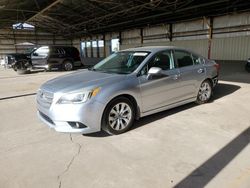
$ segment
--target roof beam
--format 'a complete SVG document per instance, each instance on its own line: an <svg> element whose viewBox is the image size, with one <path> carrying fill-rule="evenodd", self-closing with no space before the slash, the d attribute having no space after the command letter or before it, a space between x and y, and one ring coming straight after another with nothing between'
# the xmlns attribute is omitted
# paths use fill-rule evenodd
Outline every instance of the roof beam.
<svg viewBox="0 0 250 188"><path fill-rule="evenodd" d="M38 16L42 14L48 10L62 1L63 0L57 0L55 1L45 8L36 14L31 17L27 20L26 21L26 22L30 22L31 21Z"/></svg>
<svg viewBox="0 0 250 188"><path fill-rule="evenodd" d="M40 10L40 6L37 0L34 0L35 3L38 10Z"/></svg>
<svg viewBox="0 0 250 188"><path fill-rule="evenodd" d="M95 7L102 11L106 12L104 13L109 13L109 10L106 9L100 5L98 5L102 3L100 3L98 4L97 2L88 0L85 0L86 2Z"/></svg>

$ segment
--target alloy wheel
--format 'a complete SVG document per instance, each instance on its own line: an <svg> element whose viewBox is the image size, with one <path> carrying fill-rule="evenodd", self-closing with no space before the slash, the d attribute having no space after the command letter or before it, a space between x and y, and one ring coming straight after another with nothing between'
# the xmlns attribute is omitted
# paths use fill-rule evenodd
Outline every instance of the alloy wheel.
<svg viewBox="0 0 250 188"><path fill-rule="evenodd" d="M71 62L65 62L64 67L65 70L68 71L72 70L73 68L73 66Z"/></svg>
<svg viewBox="0 0 250 188"><path fill-rule="evenodd" d="M201 85L201 86L199 90L198 97L200 101L205 102L209 100L211 96L212 92L212 89L209 83L207 82L203 82Z"/></svg>
<svg viewBox="0 0 250 188"><path fill-rule="evenodd" d="M121 102L112 107L109 113L108 120L109 126L113 129L117 131L123 130L124 129L128 126L132 119L132 111L131 107L127 104L123 102Z"/></svg>

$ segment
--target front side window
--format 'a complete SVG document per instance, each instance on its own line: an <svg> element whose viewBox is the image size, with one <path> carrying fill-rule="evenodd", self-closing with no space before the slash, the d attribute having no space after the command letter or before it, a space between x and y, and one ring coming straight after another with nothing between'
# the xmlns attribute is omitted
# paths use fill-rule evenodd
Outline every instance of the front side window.
<svg viewBox="0 0 250 188"><path fill-rule="evenodd" d="M146 75L151 67L157 67L162 68L160 69L167 71L165 70L170 70L174 68L174 64L172 51L163 51L158 53L152 58L149 61L146 65L141 71L141 75Z"/></svg>
<svg viewBox="0 0 250 188"><path fill-rule="evenodd" d="M46 57L48 55L49 51L49 47L48 46L44 46L42 47L41 47L34 51L34 55L37 56L41 56L44 57L42 56Z"/></svg>
<svg viewBox="0 0 250 188"><path fill-rule="evenodd" d="M123 52L118 52L111 55L100 62L94 66L91 70L96 71L111 73L126 74L132 73L132 72L136 70L136 69L144 60L149 54L151 52L145 52L125 51Z"/></svg>
<svg viewBox="0 0 250 188"><path fill-rule="evenodd" d="M194 63L193 64L193 59L190 53L185 51L180 51L176 50L174 54L179 68L188 66L192 66Z"/></svg>

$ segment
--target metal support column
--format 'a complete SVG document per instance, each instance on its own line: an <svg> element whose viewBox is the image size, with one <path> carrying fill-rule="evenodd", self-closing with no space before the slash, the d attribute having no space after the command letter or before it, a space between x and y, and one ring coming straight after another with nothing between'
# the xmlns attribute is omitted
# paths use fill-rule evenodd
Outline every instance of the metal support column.
<svg viewBox="0 0 250 188"><path fill-rule="evenodd" d="M13 28L13 36L14 44L15 52L17 53L16 40L15 34L15 30Z"/></svg>
<svg viewBox="0 0 250 188"><path fill-rule="evenodd" d="M144 43L143 39L144 41L143 34L143 28L140 28L140 43L142 47L143 45L143 41Z"/></svg>
<svg viewBox="0 0 250 188"><path fill-rule="evenodd" d="M106 57L106 39L105 34L103 34L104 48L104 57Z"/></svg>
<svg viewBox="0 0 250 188"><path fill-rule="evenodd" d="M97 35L96 37L96 41L97 55L98 59L100 56L100 52L99 43L99 39Z"/></svg>
<svg viewBox="0 0 250 188"><path fill-rule="evenodd" d="M169 34L168 39L169 37L170 42L172 42L173 30L173 24L171 22L169 25Z"/></svg>
<svg viewBox="0 0 250 188"><path fill-rule="evenodd" d="M90 42L91 52L91 56L93 59L93 42L92 35L90 39L91 41Z"/></svg>
<svg viewBox="0 0 250 188"><path fill-rule="evenodd" d="M204 18L205 21L208 27L208 59L212 58L211 57L211 49L212 45L213 31L213 19L212 16L209 20L206 18Z"/></svg>

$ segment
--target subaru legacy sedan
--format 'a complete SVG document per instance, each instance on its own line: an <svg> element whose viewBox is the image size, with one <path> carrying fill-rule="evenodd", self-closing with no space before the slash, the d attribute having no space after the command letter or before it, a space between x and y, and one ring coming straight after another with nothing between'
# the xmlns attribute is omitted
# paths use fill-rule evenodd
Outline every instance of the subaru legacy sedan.
<svg viewBox="0 0 250 188"><path fill-rule="evenodd" d="M50 127L59 132L86 134L103 130L111 134L118 134L126 132L132 127L134 120L152 114L182 105L192 102L200 104L208 102L212 96L213 90L218 81L219 65L214 62L188 50L175 47L166 46L164 47L143 47L124 50L111 55L88 70L84 70L76 72L53 79L43 84L37 94L37 106L39 118Z"/></svg>

